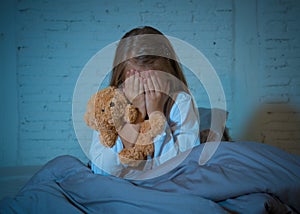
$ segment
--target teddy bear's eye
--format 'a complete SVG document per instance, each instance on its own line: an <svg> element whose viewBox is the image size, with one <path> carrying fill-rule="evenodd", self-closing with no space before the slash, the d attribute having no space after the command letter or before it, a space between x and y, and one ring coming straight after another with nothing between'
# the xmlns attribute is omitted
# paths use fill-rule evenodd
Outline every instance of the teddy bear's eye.
<svg viewBox="0 0 300 214"><path fill-rule="evenodd" d="M101 109L102 112L105 112L105 109Z"/></svg>
<svg viewBox="0 0 300 214"><path fill-rule="evenodd" d="M110 104L110 107L114 107L115 105L114 101L113 103L112 101Z"/></svg>

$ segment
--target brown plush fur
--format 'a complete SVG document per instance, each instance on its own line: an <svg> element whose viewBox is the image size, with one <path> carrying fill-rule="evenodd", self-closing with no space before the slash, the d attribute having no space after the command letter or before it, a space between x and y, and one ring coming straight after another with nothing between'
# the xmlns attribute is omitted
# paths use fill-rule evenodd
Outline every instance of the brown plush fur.
<svg viewBox="0 0 300 214"><path fill-rule="evenodd" d="M88 126L93 129L99 131L100 143L108 147L112 147L115 145L118 135L118 131L120 131L125 123L133 123L136 121L138 114L138 110L128 103L128 101L123 93L118 89L114 87L109 87L99 91L90 98L87 105L87 110L84 116L85 121ZM127 164L131 166L137 166L142 160L146 160L148 156L153 156L154 150L153 139L163 131L166 121L165 116L161 113L155 112L150 115L149 119L141 123L139 134L133 148L128 149L124 148L119 154L120 161L124 164Z"/></svg>

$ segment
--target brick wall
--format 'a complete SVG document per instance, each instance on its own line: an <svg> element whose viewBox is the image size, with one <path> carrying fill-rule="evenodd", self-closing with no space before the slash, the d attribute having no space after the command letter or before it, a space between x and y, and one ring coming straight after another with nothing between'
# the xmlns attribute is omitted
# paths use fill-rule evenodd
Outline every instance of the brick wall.
<svg viewBox="0 0 300 214"><path fill-rule="evenodd" d="M296 127L299 123L299 83L298 71L299 67L299 28L297 24L299 17L299 2L295 1L253 1L249 13L254 14L255 22L249 20L252 24L252 42L254 41L260 57L254 58L247 45L238 46L250 41L236 35L243 35L243 23L236 20L243 20L244 16L239 11L247 9L242 1L221 0L183 1L148 1L144 0L128 1L70 1L64 0L44 1L33 0L29 1L17 1L8 7L14 10L6 16L14 18L13 31L3 27L0 37L12 31L14 36L9 39L15 50L11 55L16 54L15 76L15 86L7 86L17 88L18 101L17 105L18 117L14 119L18 134L17 139L11 143L8 150L7 137L1 147L1 154L10 153L1 156L0 165L29 165L42 164L59 154L71 154L86 160L77 142L72 122L72 98L75 85L81 70L87 61L100 49L117 40L127 31L136 26L145 25L154 26L166 34L186 41L201 51L210 61L216 70L222 82L226 96L229 115L227 126L234 137L238 139L253 139L279 145L282 139L285 145L299 141L299 131ZM261 122L262 128L250 135L244 131L249 124L255 124L258 120L252 121L261 110L260 104L275 104L273 103L291 107L284 111L262 110L267 119ZM206 93L190 72L186 72L188 82L199 106L208 106ZM257 104L254 109L249 105L242 109L238 107L247 97L253 81L259 86L250 100ZM249 66L241 72L240 67L247 58L254 60L246 62ZM277 128L286 123L282 136L278 136ZM1 42L6 48L7 42L2 39ZM247 87L242 80L248 82ZM290 144L286 148L292 150ZM259 82L255 76L260 76ZM245 127L241 131L238 127ZM248 116L243 114L248 111ZM239 57L236 53L242 53ZM3 71L9 73L7 69Z"/></svg>
<svg viewBox="0 0 300 214"><path fill-rule="evenodd" d="M290 152L300 154L300 60L300 6L299 1L283 1L279 0L273 1L258 1L258 9L260 48L260 71L259 75L260 81L260 92L257 97L261 107L256 113L253 118L253 123L251 129L255 130L246 134L249 136L255 136L255 140L271 144L282 148Z"/></svg>

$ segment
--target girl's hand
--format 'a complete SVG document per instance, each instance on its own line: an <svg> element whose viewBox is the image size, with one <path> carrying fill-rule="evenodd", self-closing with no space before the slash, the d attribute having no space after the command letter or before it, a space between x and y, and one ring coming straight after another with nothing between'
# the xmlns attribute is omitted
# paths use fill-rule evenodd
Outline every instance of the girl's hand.
<svg viewBox="0 0 300 214"><path fill-rule="evenodd" d="M164 108L165 104L168 99L170 90L170 83L165 81L161 78L160 77L160 72L158 71L145 71L144 84L145 91L146 109L149 117L152 112L157 111L164 112Z"/></svg>
<svg viewBox="0 0 300 214"><path fill-rule="evenodd" d="M144 90L143 82L141 77L138 71L132 69L126 72L126 78L124 84L124 91L125 95L128 99L139 111L139 116L136 122L140 122L143 121L146 115L146 108Z"/></svg>

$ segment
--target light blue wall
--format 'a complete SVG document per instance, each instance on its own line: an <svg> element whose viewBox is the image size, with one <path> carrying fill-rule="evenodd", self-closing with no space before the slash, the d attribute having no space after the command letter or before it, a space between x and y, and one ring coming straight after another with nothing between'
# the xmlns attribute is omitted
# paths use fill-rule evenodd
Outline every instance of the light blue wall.
<svg viewBox="0 0 300 214"><path fill-rule="evenodd" d="M300 40L300 1L283 1L267 0L265 1L234 1L234 7L236 12L234 15L234 65L233 63L234 78L232 78L234 103L231 113L234 120L231 127L235 133L236 139L249 139L274 145L293 153L300 154Z"/></svg>
<svg viewBox="0 0 300 214"><path fill-rule="evenodd" d="M157 28L167 35L176 37L189 43L202 52L210 61L219 75L225 92L229 116L227 125L234 139L261 141L279 146L291 151L299 149L299 129L294 127L300 127L299 114L300 110L299 85L299 48L299 26L300 2L275 0L271 1L241 1L227 0L175 1L127 0L121 1L82 1L78 0L72 1L65 0L43 1L1 1L0 41L1 47L1 101L1 126L0 165L31 165L42 164L54 157L63 154L70 154L86 160L77 141L72 122L72 97L76 82L82 68L97 51L120 38L125 32L136 26L149 25ZM205 93L192 74L186 73L188 82L199 106L208 106ZM280 124L288 128L280 128ZM283 138L278 132L283 133Z"/></svg>
<svg viewBox="0 0 300 214"><path fill-rule="evenodd" d="M16 25L15 15L16 11L16 7L15 1L10 1L6 4L1 5L0 10L0 62L1 66L0 71L1 71L0 86L1 101L0 108L1 121L0 130L1 135L0 136L0 165L14 165L18 164L18 140L19 132L18 96L17 75L17 71L16 64L17 66L16 49L16 37L15 33Z"/></svg>

